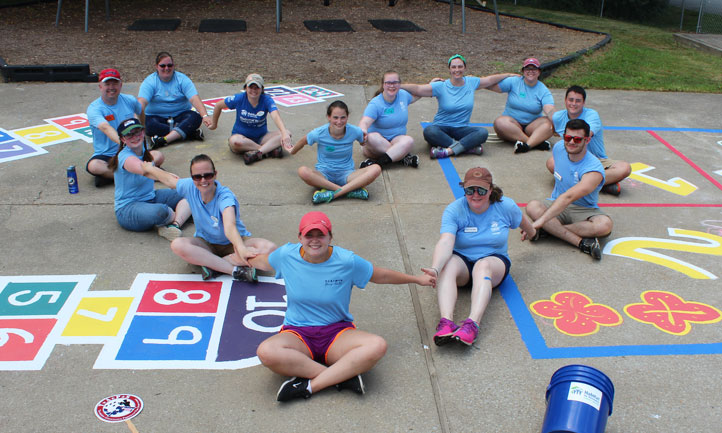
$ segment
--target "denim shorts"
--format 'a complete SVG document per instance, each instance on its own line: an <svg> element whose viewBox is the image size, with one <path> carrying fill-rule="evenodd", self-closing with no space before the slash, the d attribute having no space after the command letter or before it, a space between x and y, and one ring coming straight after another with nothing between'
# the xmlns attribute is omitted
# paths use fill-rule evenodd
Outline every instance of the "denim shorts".
<svg viewBox="0 0 722 433"><path fill-rule="evenodd" d="M297 337L305 344L314 361L327 364L327 356L328 352L338 336L347 330L356 328L352 322L346 322L342 321L328 325L320 326L311 326L299 327L288 325L283 325L281 329L280 333L286 332L294 334Z"/></svg>

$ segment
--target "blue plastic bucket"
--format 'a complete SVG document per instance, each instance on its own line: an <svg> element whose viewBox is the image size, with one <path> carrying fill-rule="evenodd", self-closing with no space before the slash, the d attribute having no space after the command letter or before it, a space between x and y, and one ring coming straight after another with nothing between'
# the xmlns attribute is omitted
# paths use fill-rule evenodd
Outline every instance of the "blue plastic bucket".
<svg viewBox="0 0 722 433"><path fill-rule="evenodd" d="M602 372L594 368L583 365L569 365L559 369L553 374L546 392L547 407L541 433L604 433L608 416L611 416L614 393L614 387L610 379Z"/></svg>

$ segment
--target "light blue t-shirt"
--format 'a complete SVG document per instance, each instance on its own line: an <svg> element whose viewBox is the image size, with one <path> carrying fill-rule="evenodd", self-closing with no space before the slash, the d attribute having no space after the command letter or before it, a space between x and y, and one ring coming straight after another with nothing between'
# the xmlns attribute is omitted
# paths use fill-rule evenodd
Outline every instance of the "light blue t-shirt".
<svg viewBox="0 0 722 433"><path fill-rule="evenodd" d="M459 87L452 85L450 79L440 82L439 81L431 83L432 89L432 96L437 97L438 109L433 121L435 125L457 127L468 126L473 109L475 92L479 86L480 82L480 78L472 76L466 76L464 79L464 85Z"/></svg>
<svg viewBox="0 0 722 433"><path fill-rule="evenodd" d="M544 105L554 105L554 100L552 94L548 89L541 81L537 81L535 86L529 87L525 82L523 77L517 76L512 76L504 79L498 84L502 92L508 93L508 96L504 112L502 114L513 118L523 125L527 125L539 117L543 116L543 111L542 109Z"/></svg>
<svg viewBox="0 0 722 433"><path fill-rule="evenodd" d="M588 150L598 158L603 159L607 159L603 138L603 127L597 111L584 106L578 118L587 122L590 126L590 130L593 134L588 146ZM565 109L554 113L553 117L554 129L556 133L563 137L567 122L569 122L568 111Z"/></svg>
<svg viewBox="0 0 722 433"><path fill-rule="evenodd" d="M187 200L190 206L196 231L194 236L202 238L210 243L222 245L226 245L230 243L229 239L225 235L222 217L223 210L230 206L235 206L236 226L241 236L252 236L240 219L239 204L233 192L228 188L215 181L216 189L213 199L208 203L203 202L200 191L195 186L191 178L184 178L177 181L176 190L181 196Z"/></svg>
<svg viewBox="0 0 722 433"><path fill-rule="evenodd" d="M371 100L364 111L363 115L375 120L369 127L368 132L377 132L383 136L386 140L390 140L397 136L406 134L406 128L408 120L408 106L413 100L413 96L407 91L400 89L393 102L389 104L383 97L383 94L379 94Z"/></svg>
<svg viewBox="0 0 722 433"><path fill-rule="evenodd" d="M493 254L499 254L507 257L509 230L519 227L522 217L521 211L515 202L510 197L502 197L501 201L489 204L488 209L479 215L470 210L466 197L461 197L447 206L443 214L440 233L450 233L455 235L454 251L463 255L473 262Z"/></svg>
<svg viewBox="0 0 722 433"><path fill-rule="evenodd" d="M589 194L573 202L576 205L589 208L598 208L598 194L604 184L604 169L599 159L589 152L586 153L583 159L578 162L573 162L569 160L563 141L559 141L553 146L554 169L555 185L550 199L554 200L579 182L584 174L595 171L601 173L602 179L599 185Z"/></svg>
<svg viewBox="0 0 722 433"><path fill-rule="evenodd" d="M248 100L246 92L242 92L224 99L226 106L230 109L236 109L236 120L232 130L232 134L241 134L255 141L260 140L268 132L267 123L267 115L272 112L278 110L276 105L272 98L265 93L261 93L258 104L255 108Z"/></svg>
<svg viewBox="0 0 722 433"><path fill-rule="evenodd" d="M118 166L114 173L115 193L115 199L114 210L117 211L128 204L134 202L146 202L155 199L154 181L150 178L127 171L124 167L124 164L129 157L135 157L142 161L142 156L138 156L128 147L124 147L118 155Z"/></svg>
<svg viewBox="0 0 722 433"><path fill-rule="evenodd" d="M314 143L318 143L317 160L316 169L323 172L342 172L354 169L354 163L352 158L354 141L363 142L363 133L361 129L354 125L347 124L344 137L338 140L331 136L329 130L329 123L311 130L307 135L307 142L311 147Z"/></svg>
<svg viewBox="0 0 722 433"><path fill-rule="evenodd" d="M284 279L287 296L287 309L283 325L300 326L324 326L343 321L353 322L353 318L349 310L352 286L363 289L370 280L373 273L373 264L350 251L334 245L330 259L322 263L315 264L305 261L300 255L301 243L287 243L271 253L267 259L276 272L275 277Z"/></svg>
<svg viewBox="0 0 722 433"><path fill-rule="evenodd" d="M127 119L132 118L141 113L142 107L136 98L131 95L125 94L119 94L118 100L115 105L110 106L103 102L102 98L98 98L90 104L87 110L87 116L92 133L94 152L93 156L97 155L114 156L117 152L118 148L118 144L109 139L97 126L106 121L115 130L121 122Z"/></svg>
<svg viewBox="0 0 722 433"><path fill-rule="evenodd" d="M150 115L167 117L176 116L185 111L190 110L192 106L189 100L198 93L194 84L185 74L175 71L169 81L165 82L160 79L157 72L155 72L144 79L140 87L138 97L146 99L149 102L145 109L145 114Z"/></svg>

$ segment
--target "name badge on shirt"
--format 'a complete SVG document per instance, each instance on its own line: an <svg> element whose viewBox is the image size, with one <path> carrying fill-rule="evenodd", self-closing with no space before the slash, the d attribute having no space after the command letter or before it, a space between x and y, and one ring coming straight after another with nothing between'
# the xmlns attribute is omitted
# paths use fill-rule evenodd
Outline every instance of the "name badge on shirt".
<svg viewBox="0 0 722 433"><path fill-rule="evenodd" d="M555 170L554 175L554 176L557 180L561 181L562 180L562 176L557 172Z"/></svg>
<svg viewBox="0 0 722 433"><path fill-rule="evenodd" d="M464 233L476 233L478 232L478 228L476 227L465 227L464 229Z"/></svg>

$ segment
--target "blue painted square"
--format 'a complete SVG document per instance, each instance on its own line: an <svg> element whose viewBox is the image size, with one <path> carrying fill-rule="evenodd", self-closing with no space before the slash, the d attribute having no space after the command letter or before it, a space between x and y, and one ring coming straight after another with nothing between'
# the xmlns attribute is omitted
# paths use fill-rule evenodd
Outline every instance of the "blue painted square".
<svg viewBox="0 0 722 433"><path fill-rule="evenodd" d="M144 361L161 360L205 360L215 317L173 316L135 316L132 321L116 356L116 360L140 360Z"/></svg>
<svg viewBox="0 0 722 433"><path fill-rule="evenodd" d="M0 143L3 143L7 141L11 141L17 139L13 137L6 132L1 129L0 130Z"/></svg>

